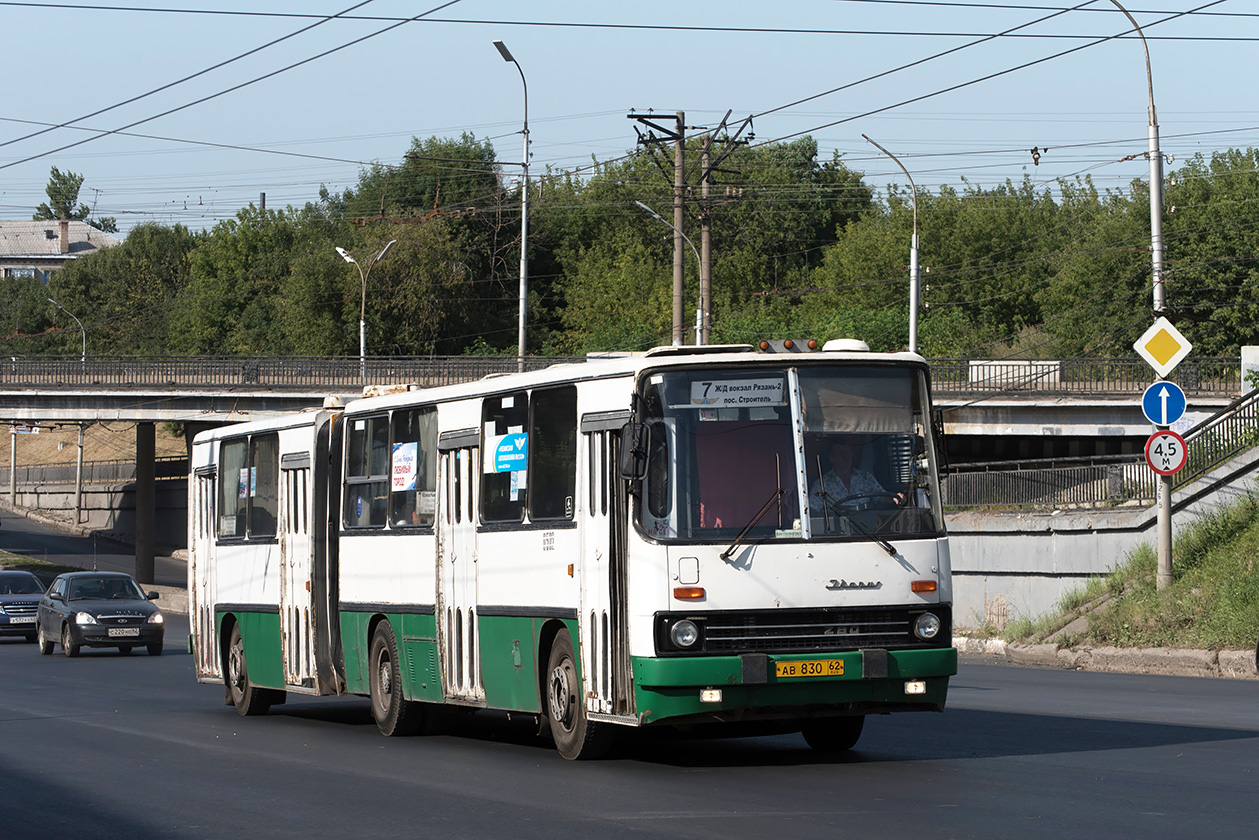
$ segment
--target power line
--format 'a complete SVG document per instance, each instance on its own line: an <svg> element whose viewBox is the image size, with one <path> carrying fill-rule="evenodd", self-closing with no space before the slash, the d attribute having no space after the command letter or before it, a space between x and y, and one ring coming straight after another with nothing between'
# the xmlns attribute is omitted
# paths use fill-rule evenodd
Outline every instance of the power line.
<svg viewBox="0 0 1259 840"><path fill-rule="evenodd" d="M450 0L416 16L398 22L365 36L353 40L271 72L150 117L127 124L119 129L102 133L52 150L0 165L1 170L61 152L169 115L252 85L376 37L406 24L461 2L461 0Z"/></svg>

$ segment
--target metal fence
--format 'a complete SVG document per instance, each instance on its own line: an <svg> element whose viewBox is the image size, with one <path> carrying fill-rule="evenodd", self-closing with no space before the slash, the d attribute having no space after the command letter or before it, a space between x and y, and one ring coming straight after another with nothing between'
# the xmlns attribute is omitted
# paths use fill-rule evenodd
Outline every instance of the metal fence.
<svg viewBox="0 0 1259 840"><path fill-rule="evenodd" d="M1126 504L1149 505L1156 503L1158 478L1141 457L1123 457L1060 459L956 465L949 470L943 488L943 502L948 508L1103 508ZM1251 391L1185 434L1188 454L1186 466L1172 478L1174 490L1199 478L1217 466L1259 445L1259 391Z"/></svg>
<svg viewBox="0 0 1259 840"><path fill-rule="evenodd" d="M17 357L0 364L0 388L89 388L118 389L144 387L163 389L195 388L324 391L341 392L361 389L366 384L392 385L413 384L429 387L476 380L488 375L517 371L520 362L516 357L418 357L367 359L361 374L359 358L314 357L253 358L208 356L200 357L117 357L94 359L54 357ZM584 357L526 357L523 369L536 370L561 362L584 361Z"/></svg>
<svg viewBox="0 0 1259 840"><path fill-rule="evenodd" d="M76 463L38 464L15 467L15 481L22 486L45 484L56 484L75 483L77 471ZM136 463L126 460L83 461L83 483L88 484L112 484L133 481L136 476ZM184 478L188 475L189 463L186 457L175 456L155 458L155 478L159 480L166 479Z"/></svg>
<svg viewBox="0 0 1259 840"><path fill-rule="evenodd" d="M13 357L0 364L0 388L89 388L118 389L144 387L163 389L195 388L324 391L343 393L360 389L366 384L436 386L469 381L517 370L523 361L512 356L489 356L368 358L362 375L357 357L135 357L82 358L78 357ZM1152 379L1148 364L1140 358L1033 360L930 359L934 388L941 396L994 394L1095 396L1140 394ZM1173 378L1190 396L1235 396L1243 392L1239 357L1190 358L1178 365ZM586 361L582 356L524 357L525 370L538 370L555 364Z"/></svg>
<svg viewBox="0 0 1259 840"><path fill-rule="evenodd" d="M984 394L1097 396L1141 394L1153 379L1148 363L1138 357L1126 358L1081 358L1058 360L1004 360L930 359L933 388L937 394ZM1205 357L1186 360L1179 365L1171 378L1190 396L1236 396L1249 388L1241 382L1240 357Z"/></svg>

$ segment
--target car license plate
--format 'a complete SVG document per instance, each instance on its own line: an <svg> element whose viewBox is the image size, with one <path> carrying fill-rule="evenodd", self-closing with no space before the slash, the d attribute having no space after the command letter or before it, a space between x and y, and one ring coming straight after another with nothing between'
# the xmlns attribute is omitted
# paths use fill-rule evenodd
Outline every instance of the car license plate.
<svg viewBox="0 0 1259 840"><path fill-rule="evenodd" d="M826 660L820 660L785 662L775 662L775 673L777 678L793 678L839 676L844 675L844 659L830 659Z"/></svg>
<svg viewBox="0 0 1259 840"><path fill-rule="evenodd" d="M120 628L108 628L108 637L134 637L139 635L139 628L135 627L124 627Z"/></svg>
<svg viewBox="0 0 1259 840"><path fill-rule="evenodd" d="M9 616L9 624L31 624L35 623L35 616Z"/></svg>

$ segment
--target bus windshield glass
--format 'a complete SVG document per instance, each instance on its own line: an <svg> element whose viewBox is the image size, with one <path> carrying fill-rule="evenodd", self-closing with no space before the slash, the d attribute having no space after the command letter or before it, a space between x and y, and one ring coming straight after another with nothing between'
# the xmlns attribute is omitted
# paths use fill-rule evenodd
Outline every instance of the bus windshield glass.
<svg viewBox="0 0 1259 840"><path fill-rule="evenodd" d="M748 528L748 540L851 540L938 535L942 533L925 376L918 366L827 364L779 368L759 367L651 372L644 381L643 415L649 426L648 469L637 504L638 524L644 534L662 541L719 541L732 539Z"/></svg>

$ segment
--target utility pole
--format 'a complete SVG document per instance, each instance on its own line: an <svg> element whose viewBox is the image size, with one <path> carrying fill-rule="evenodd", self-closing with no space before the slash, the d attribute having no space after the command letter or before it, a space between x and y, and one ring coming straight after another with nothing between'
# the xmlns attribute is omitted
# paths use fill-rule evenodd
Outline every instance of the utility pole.
<svg viewBox="0 0 1259 840"><path fill-rule="evenodd" d="M685 172L685 113L677 110L675 127L670 128L660 124L655 115L631 113L626 116L650 128L646 135L639 131L639 145L654 145L669 141L674 143L673 206L674 211L673 282L672 343L675 347L685 344L684 303L684 241L682 232L684 224L684 206L686 179Z"/></svg>
<svg viewBox="0 0 1259 840"><path fill-rule="evenodd" d="M700 169L701 191L700 219L701 225L701 258L699 303L700 325L697 343L706 345L711 342L712 308L711 231L712 214L711 189L714 172L731 172L719 167L731 155L738 146L746 145L755 137L750 133L747 141L737 139L743 130L751 126L751 117L747 118L730 138L723 135L732 110L728 110L717 128L705 136L702 143ZM713 135L720 135L717 141L727 146L715 159L712 158Z"/></svg>

